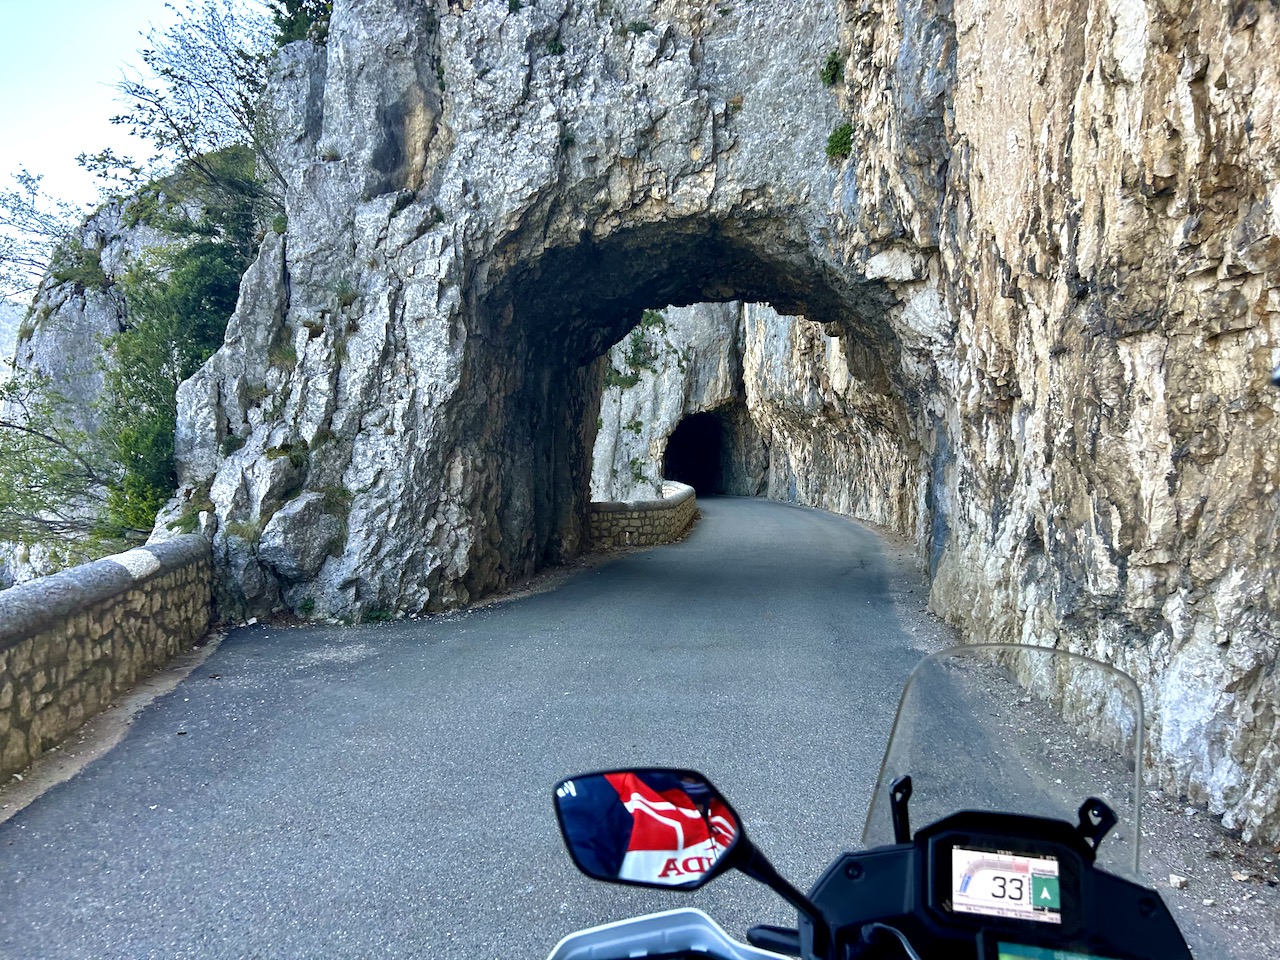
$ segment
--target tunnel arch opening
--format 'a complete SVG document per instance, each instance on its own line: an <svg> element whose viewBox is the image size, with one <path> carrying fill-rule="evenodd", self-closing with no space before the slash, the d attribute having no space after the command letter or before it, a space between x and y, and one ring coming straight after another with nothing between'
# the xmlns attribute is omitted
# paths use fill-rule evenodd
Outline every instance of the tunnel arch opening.
<svg viewBox="0 0 1280 960"><path fill-rule="evenodd" d="M596 360L634 328L646 309L714 302L742 301L768 304L780 314L798 316L820 324L837 324L852 336L895 353L899 347L885 316L897 298L882 281L852 281L812 249L812 238L800 233L783 217L760 216L745 219L694 217L630 225L601 238L588 233L553 246L543 236L533 245L524 232L500 249L496 258L498 277L487 299L489 322L516 328L528 337L534 350L578 366Z"/></svg>
<svg viewBox="0 0 1280 960"><path fill-rule="evenodd" d="M663 478L692 486L699 498L726 494L724 471L725 425L720 416L712 412L702 412L685 416L668 438L665 452L662 460Z"/></svg>
<svg viewBox="0 0 1280 960"><path fill-rule="evenodd" d="M475 578L510 580L577 555L586 547L594 444L610 349L637 328L646 309L732 302L768 304L781 316L814 323L812 328L859 344L883 374L897 369L898 343L887 318L897 299L884 282L853 277L828 259L829 251L786 216L716 217L702 215L619 226L606 235L559 236L545 221L535 230L527 223L498 248L483 275L471 278L473 324L465 334L481 343L472 366L460 375L487 381L490 403L464 412L477 446L501 451L486 467L494 529L472 554ZM682 475L692 468L699 493L763 493L763 489L733 490L723 464L726 432L723 414L712 413L684 430L703 431L704 446L718 436L717 453L692 456L682 433L668 456L656 447L657 460ZM496 374L488 360L495 355L507 359L502 371Z"/></svg>

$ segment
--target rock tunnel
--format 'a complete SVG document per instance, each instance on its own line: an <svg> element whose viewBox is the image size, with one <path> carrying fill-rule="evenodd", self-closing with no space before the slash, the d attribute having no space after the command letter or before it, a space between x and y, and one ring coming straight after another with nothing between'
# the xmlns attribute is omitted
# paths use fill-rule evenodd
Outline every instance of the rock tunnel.
<svg viewBox="0 0 1280 960"><path fill-rule="evenodd" d="M700 498L727 493L722 459L725 442L725 425L722 419L712 412L690 414L682 419L668 439L663 458L663 477L692 486Z"/></svg>
<svg viewBox="0 0 1280 960"><path fill-rule="evenodd" d="M544 564L560 561L582 549L582 532L590 497L589 482L594 431L590 428L611 377L628 375L609 368L605 357L610 347L634 333L646 308L655 303L686 304L743 301L769 303L777 313L819 331L823 325L855 344L880 376L897 367L895 338L886 316L895 299L882 282L846 282L823 270L821 258L798 239L795 225L780 217L722 219L695 217L630 227L604 238L594 238L535 256L502 251L498 261L513 264L478 306L483 325L503 356L522 358L501 383L503 415L495 417L492 406L465 431L472 437L502 425L491 438L502 447L491 482L501 491L502 508L494 513L505 543L527 545L498 576L521 576ZM881 444L906 448L917 445L904 436L893 436L909 423L900 393L886 381L882 398L897 409L878 423ZM887 482L902 486L910 482L905 470ZM712 485L723 491L718 468Z"/></svg>
<svg viewBox="0 0 1280 960"><path fill-rule="evenodd" d="M178 496L157 529L191 511L214 542L220 610L231 619L286 608L329 617L406 616L465 603L581 550L594 427L611 373L604 353L636 330L647 307L757 301L804 322L759 322L744 349L765 385L785 383L788 400L767 415L765 492L877 521L914 539L932 574L932 604L973 638L1057 643L1120 664L1142 682L1153 712L1153 760L1163 784L1224 813L1230 824L1280 837L1279 719L1276 639L1275 510L1259 523L1258 498L1275 498L1280 400L1259 388L1276 358L1275 150L1254 131L1255 90L1280 90L1274 50L1278 11L1237 19L1209 6L1185 22L1151 14L1159 44L1109 26L1114 13L1098 0L1068 4L852 3L649 4L576 2L419 4L338 0L325 47L291 47L273 90L288 213L245 278L223 349L179 391ZM1174 115L1142 104L1190 103Z"/></svg>

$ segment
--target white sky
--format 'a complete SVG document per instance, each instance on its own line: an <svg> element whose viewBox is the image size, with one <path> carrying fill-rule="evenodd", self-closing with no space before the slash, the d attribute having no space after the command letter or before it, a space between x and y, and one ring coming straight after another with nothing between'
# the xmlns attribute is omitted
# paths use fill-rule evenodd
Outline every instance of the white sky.
<svg viewBox="0 0 1280 960"><path fill-rule="evenodd" d="M141 64L137 53L151 24L162 27L171 21L164 0L0 0L0 189L12 186L11 175L24 165L34 174L44 174L44 188L52 195L78 203L88 203L98 195L95 180L79 168L74 159L81 152L93 154L110 145L123 156L147 157L147 146L129 139L122 128L111 125L110 117L124 111L114 87L126 65Z"/></svg>

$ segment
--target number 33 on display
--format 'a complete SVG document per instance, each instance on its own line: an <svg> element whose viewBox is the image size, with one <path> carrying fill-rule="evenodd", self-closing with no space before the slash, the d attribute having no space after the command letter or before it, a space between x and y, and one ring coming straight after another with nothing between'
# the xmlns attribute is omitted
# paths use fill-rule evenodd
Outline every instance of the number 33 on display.
<svg viewBox="0 0 1280 960"><path fill-rule="evenodd" d="M992 880L992 899L1008 899L1022 901L1025 896L1025 880L1020 877L1009 877L997 875Z"/></svg>

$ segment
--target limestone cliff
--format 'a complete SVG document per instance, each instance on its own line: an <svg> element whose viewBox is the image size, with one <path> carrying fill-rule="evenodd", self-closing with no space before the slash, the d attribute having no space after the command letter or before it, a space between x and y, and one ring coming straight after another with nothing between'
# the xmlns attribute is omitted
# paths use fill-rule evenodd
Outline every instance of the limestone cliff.
<svg viewBox="0 0 1280 960"><path fill-rule="evenodd" d="M677 416L660 391L630 414L610 407L606 350L643 325L643 310L708 302L761 302L777 311L742 321L742 403L768 434L763 489L885 522L916 538L933 578L933 604L974 637L1052 643L1109 659L1139 677L1149 700L1152 766L1165 786L1204 802L1250 836L1280 836L1280 673L1276 673L1278 398L1265 384L1277 350L1280 207L1275 126L1280 15L1272 5L1126 0L935 2L540 0L536 3L337 0L327 48L289 48L275 89L279 126L289 137L287 234L269 238L245 285L223 349L180 393L183 497L207 494L225 612L291 607L333 616L406 615L467 601L581 549L596 425L616 416Z"/></svg>
<svg viewBox="0 0 1280 960"><path fill-rule="evenodd" d="M29 375L48 379L67 401L66 411L77 419L75 427L91 430L96 426L95 402L103 391L103 341L124 329L128 306L116 283L140 256L167 241L162 233L133 222L125 202L110 202L93 213L56 255L20 325L13 361L15 368Z"/></svg>
<svg viewBox="0 0 1280 960"><path fill-rule="evenodd" d="M883 370L858 344L797 316L781 316L766 305L729 303L669 309L659 322L645 323L612 350L593 455L592 498L598 500L646 499L654 495L654 477L666 476L699 485L699 494L762 496L831 510L914 535L922 488L919 481L901 483L914 472L921 451L876 433L878 419L902 417ZM683 435L702 416L710 428ZM687 460L709 460L707 471ZM896 424L906 438L907 424Z"/></svg>

